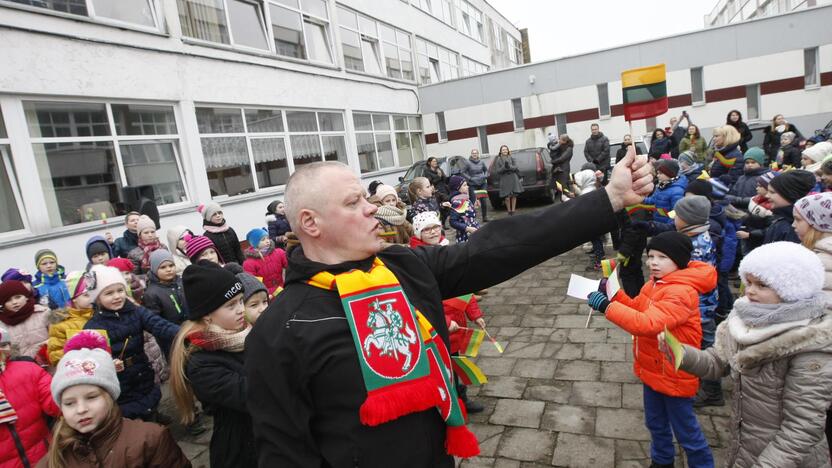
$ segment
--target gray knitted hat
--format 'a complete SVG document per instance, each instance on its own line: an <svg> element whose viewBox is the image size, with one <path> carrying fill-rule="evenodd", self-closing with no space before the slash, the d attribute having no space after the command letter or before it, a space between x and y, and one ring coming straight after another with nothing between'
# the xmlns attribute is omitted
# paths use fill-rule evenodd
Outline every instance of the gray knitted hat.
<svg viewBox="0 0 832 468"><path fill-rule="evenodd" d="M51 383L51 391L54 401L60 406L60 401L63 391L72 386L86 384L98 386L102 388L110 394L114 401L118 399L120 392L120 387L112 357L105 337L94 331L86 330L80 332L67 341L64 347L65 353L58 364Z"/></svg>
<svg viewBox="0 0 832 468"><path fill-rule="evenodd" d="M708 222L711 208L711 203L705 196L699 195L693 195L682 198L678 201L674 208L674 212L681 220L690 225L700 225Z"/></svg>
<svg viewBox="0 0 832 468"><path fill-rule="evenodd" d="M244 302L256 293L260 291L265 292L268 296L268 291L264 284L256 277L248 273L243 272L236 274L237 279L243 286L243 290Z"/></svg>
<svg viewBox="0 0 832 468"><path fill-rule="evenodd" d="M150 271L155 274L163 262L168 261L174 263L173 255L167 249L161 248L154 251L150 254L149 261Z"/></svg>

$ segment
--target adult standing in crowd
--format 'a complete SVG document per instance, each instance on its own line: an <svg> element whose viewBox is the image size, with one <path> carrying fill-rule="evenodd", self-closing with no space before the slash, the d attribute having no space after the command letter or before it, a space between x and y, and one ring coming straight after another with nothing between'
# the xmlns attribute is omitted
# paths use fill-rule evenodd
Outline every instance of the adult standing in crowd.
<svg viewBox="0 0 832 468"><path fill-rule="evenodd" d="M586 161L595 165L598 170L602 171L605 175L605 183L610 167L610 145L609 140L600 130L600 126L596 123L591 124L591 136L586 140L584 148L584 154Z"/></svg>
<svg viewBox="0 0 832 468"><path fill-rule="evenodd" d="M742 152L745 153L748 149L748 143L753 137L753 136L747 124L742 119L742 113L738 110L731 110L726 117L726 124L734 127L741 136L739 145Z"/></svg>
<svg viewBox="0 0 832 468"><path fill-rule="evenodd" d="M690 118L686 111L682 111L680 118L672 117L669 122L671 126L665 129L666 134L670 141L670 154L674 159L678 158L680 151L679 146L684 137L687 135L688 128L691 124ZM687 125L682 125L682 121L686 121Z"/></svg>
<svg viewBox="0 0 832 468"><path fill-rule="evenodd" d="M441 219L444 227L449 214L448 209L443 204L450 201L450 190L448 186L448 177L441 168L436 157L431 156L426 161L424 175L428 180L430 184L434 187L434 194L440 206Z"/></svg>
<svg viewBox="0 0 832 468"><path fill-rule="evenodd" d="M616 164L624 159L629 149L633 144L632 136L629 134L624 134L622 144L618 149L616 153ZM641 148L637 145L635 145L635 150L637 155L642 154Z"/></svg>
<svg viewBox="0 0 832 468"><path fill-rule="evenodd" d="M138 247L138 234L137 230L140 213L135 211L131 211L126 214L124 220L125 228L122 237L116 239L113 246L114 254L118 257L127 258L130 251Z"/></svg>
<svg viewBox="0 0 832 468"><path fill-rule="evenodd" d="M698 126L690 123L687 128L687 132L677 146L678 149L677 156L682 153L689 150L693 153L695 163L704 165L708 162L706 161L707 153L707 144L701 135Z"/></svg>
<svg viewBox="0 0 832 468"><path fill-rule="evenodd" d="M516 162L513 157L507 145L502 145L499 150L498 158L494 165L500 177L499 194L500 198L503 199L509 216L513 216L516 210L517 196L524 191Z"/></svg>
<svg viewBox="0 0 832 468"><path fill-rule="evenodd" d="M476 201L480 205L483 222L487 222L487 197L481 197L477 191L485 191L487 188L487 181L488 169L484 161L480 159L480 155L478 149L473 149L470 154L469 160L462 170L461 175L466 179L469 189L469 195L472 198L476 197Z"/></svg>
<svg viewBox="0 0 832 468"><path fill-rule="evenodd" d="M765 130L763 146L768 158L768 162L772 162L776 160L781 146L781 138L784 133L790 132L794 133L798 142L804 138L796 126L788 122L782 114L778 114L773 117L770 125Z"/></svg>
<svg viewBox="0 0 832 468"><path fill-rule="evenodd" d="M433 371L425 368L422 361L449 344L441 300L492 286L614 228L617 210L640 201L652 188L652 177L645 159L631 154L614 171L608 186L578 199L520 216L492 221L466 243L443 247L386 247L376 234L375 206L366 201L364 187L351 169L335 161L308 164L292 175L286 187L287 216L301 244L290 252L287 286L258 321L246 342L246 364L249 387L248 403L252 416L260 466L386 466L393 460L405 460L409 466L453 467L455 462L448 452L478 454L475 440L458 440L466 433L461 416L444 420L434 405L455 409L454 391L432 360ZM415 338L398 354L363 353L363 337L371 337L362 320L352 320L355 314L366 316L382 292L393 302L387 310L406 322L411 331L393 330ZM391 375L418 368L431 388L413 399L395 379L382 379L372 372L380 365L385 365ZM408 408L393 407L389 413L374 404L393 392ZM436 332L421 335L426 319ZM347 298L360 292L365 301L359 304ZM432 390L444 384L447 394Z"/></svg>
<svg viewBox="0 0 832 468"><path fill-rule="evenodd" d="M552 176L553 182L560 183L561 187L560 192L562 194L564 190L568 190L570 183L570 166L573 153L574 144L570 137L565 133L556 138L553 135L548 144L549 154L552 165Z"/></svg>

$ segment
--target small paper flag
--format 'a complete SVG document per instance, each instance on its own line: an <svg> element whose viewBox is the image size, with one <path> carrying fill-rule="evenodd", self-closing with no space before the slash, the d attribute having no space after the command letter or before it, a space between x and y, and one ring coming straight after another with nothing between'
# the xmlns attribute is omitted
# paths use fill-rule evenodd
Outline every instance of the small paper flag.
<svg viewBox="0 0 832 468"><path fill-rule="evenodd" d="M502 345L489 334L487 330L484 330L486 335L497 350L501 355L504 351L504 349Z"/></svg>
<svg viewBox="0 0 832 468"><path fill-rule="evenodd" d="M488 198L488 194L487 190L486 190L479 189L474 192L477 199L479 199Z"/></svg>
<svg viewBox="0 0 832 468"><path fill-rule="evenodd" d="M487 378L478 366L471 361L468 357L462 356L452 356L452 364L455 372L463 384L468 385L481 385L487 383Z"/></svg>
<svg viewBox="0 0 832 468"><path fill-rule="evenodd" d="M460 344L461 354L472 357L476 357L483 341L485 337L485 331L467 328L462 330L458 333L462 333L462 339Z"/></svg>
<svg viewBox="0 0 832 468"><path fill-rule="evenodd" d="M469 205L469 200L466 200L460 203L458 202L452 202L452 207L454 211L461 214L466 212L469 208L470 204Z"/></svg>
<svg viewBox="0 0 832 468"><path fill-rule="evenodd" d="M617 259L605 259L601 261L602 273L604 278L609 278L613 271L617 265Z"/></svg>
<svg viewBox="0 0 832 468"><path fill-rule="evenodd" d="M665 327L664 333L665 337L665 341L668 347L673 354L675 371L679 369L682 361L683 355L683 349L681 344L677 338Z"/></svg>

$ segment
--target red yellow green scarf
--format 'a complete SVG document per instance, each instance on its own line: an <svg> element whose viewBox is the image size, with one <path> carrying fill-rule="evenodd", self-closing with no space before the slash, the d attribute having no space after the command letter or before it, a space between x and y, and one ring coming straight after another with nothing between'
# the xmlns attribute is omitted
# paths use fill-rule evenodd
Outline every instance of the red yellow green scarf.
<svg viewBox="0 0 832 468"><path fill-rule="evenodd" d="M321 271L306 282L310 285L328 290L336 290L339 294L358 354L367 397L360 409L360 420L365 425L376 426L408 414L436 407L447 424L446 449L448 454L466 458L480 454L476 436L465 427L467 416L456 392L448 349L428 320L409 302L396 276L376 257L369 272L354 270L336 275Z"/></svg>

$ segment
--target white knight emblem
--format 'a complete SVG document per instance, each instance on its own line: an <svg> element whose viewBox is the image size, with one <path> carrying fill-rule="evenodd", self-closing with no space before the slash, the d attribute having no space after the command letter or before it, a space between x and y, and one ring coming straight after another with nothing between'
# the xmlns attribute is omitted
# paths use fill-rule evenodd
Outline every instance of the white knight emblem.
<svg viewBox="0 0 832 468"><path fill-rule="evenodd" d="M380 350L380 356L391 356L398 361L400 353L406 358L402 368L402 372L410 370L412 355L409 346L417 343L417 335L409 325L405 325L401 315L393 306L395 299L380 300L376 299L371 303L366 325L373 332L365 338L363 345L364 351L369 358L371 354L371 345Z"/></svg>

